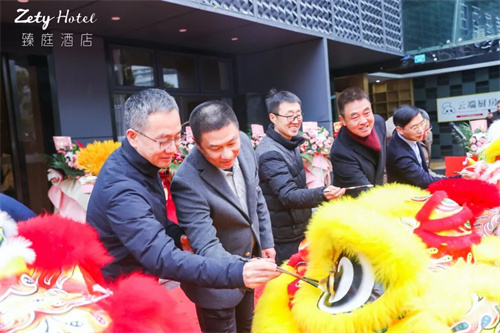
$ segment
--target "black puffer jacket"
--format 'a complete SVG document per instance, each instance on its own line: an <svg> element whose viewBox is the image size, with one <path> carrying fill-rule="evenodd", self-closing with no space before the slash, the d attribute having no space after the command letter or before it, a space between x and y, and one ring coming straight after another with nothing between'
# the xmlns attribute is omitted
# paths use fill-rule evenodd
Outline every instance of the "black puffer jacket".
<svg viewBox="0 0 500 333"><path fill-rule="evenodd" d="M319 205L324 200L323 191L325 187L321 187L309 190L306 185L306 179L302 161L298 147L305 141L302 137L293 137L292 140L287 140L274 130L273 123L268 128L265 136L256 150L259 166L260 186L264 195L270 214L275 242L288 242L303 238L308 221L311 216L311 209Z"/></svg>

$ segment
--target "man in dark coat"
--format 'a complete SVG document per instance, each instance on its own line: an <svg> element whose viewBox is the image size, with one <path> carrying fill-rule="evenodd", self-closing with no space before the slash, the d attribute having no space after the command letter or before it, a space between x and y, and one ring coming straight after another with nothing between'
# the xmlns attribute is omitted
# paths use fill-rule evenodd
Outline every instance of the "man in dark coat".
<svg viewBox="0 0 500 333"><path fill-rule="evenodd" d="M382 185L383 183L386 154L386 127L384 119L380 116L373 114L368 95L361 89L354 86L343 91L337 99L339 118L343 126L333 144L330 154L333 170L333 185L344 188L365 185ZM370 187L363 187L346 191L346 193L354 197Z"/></svg>
<svg viewBox="0 0 500 333"><path fill-rule="evenodd" d="M168 167L180 142L181 123L176 102L168 93L158 89L147 89L131 96L125 103L125 122L128 129L121 147L110 155L100 172L90 198L87 214L88 223L96 229L102 242L115 259L101 270L108 279L115 279L121 275L136 271L141 271L159 277L219 288L255 287L276 276L274 264L263 260L247 263L231 257L224 261L200 256L181 250L180 238L184 233L180 227L167 219L164 190L158 173L159 169Z"/></svg>
<svg viewBox="0 0 500 333"><path fill-rule="evenodd" d="M240 132L236 115L228 104L218 101L210 101L201 104L194 109L190 116L190 125L196 145L179 168L173 180L171 189L176 207L179 223L185 229L195 253L224 262L236 258L248 260L253 256L265 258L274 261L275 255L274 244L268 210L259 185L257 163L253 149L247 136ZM252 290L238 289L221 289L203 288L185 282L181 285L187 296L196 304L197 314L203 332L250 332L254 306L254 294Z"/></svg>
<svg viewBox="0 0 500 333"><path fill-rule="evenodd" d="M422 114L422 110L410 105L401 105L395 112L393 117L396 128L390 141L387 150L387 174L388 182L394 182L412 185L425 189L432 183L442 179L442 177L436 177L429 174L429 170L422 147L420 143L424 138L427 127L427 121ZM462 176L469 178L473 175L463 172Z"/></svg>
<svg viewBox="0 0 500 333"><path fill-rule="evenodd" d="M306 178L299 147L304 141L298 134L302 121L301 100L292 92L272 90L266 100L269 117L272 123L267 130L266 135L256 149L258 159L260 184L270 213L276 252L276 263L279 265L297 251L300 243L304 238L304 233L313 209L324 201L335 199L345 194L345 189L337 188L333 186L324 186L312 189L308 189L306 185Z"/></svg>

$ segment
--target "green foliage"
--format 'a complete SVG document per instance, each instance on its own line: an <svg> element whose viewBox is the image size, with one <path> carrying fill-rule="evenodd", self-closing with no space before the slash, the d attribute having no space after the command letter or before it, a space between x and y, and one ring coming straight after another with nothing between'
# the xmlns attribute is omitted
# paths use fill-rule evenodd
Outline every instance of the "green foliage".
<svg viewBox="0 0 500 333"><path fill-rule="evenodd" d="M51 168L59 171L63 174L65 178L72 178L76 179L77 178L85 175L84 171L69 165L65 154L57 153L51 156L47 156L47 168Z"/></svg>

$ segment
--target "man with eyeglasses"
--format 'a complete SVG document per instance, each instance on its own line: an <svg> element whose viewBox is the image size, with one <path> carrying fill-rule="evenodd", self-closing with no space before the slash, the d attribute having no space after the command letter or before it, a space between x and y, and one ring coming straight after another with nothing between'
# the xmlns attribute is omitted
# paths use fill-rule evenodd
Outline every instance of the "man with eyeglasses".
<svg viewBox="0 0 500 333"><path fill-rule="evenodd" d="M432 176L429 171L423 150L420 144L424 137L429 127L428 122L422 115L421 110L413 106L407 105L403 105L396 109L393 118L396 129L389 143L387 150L387 163L386 163L388 183L394 182L412 185L425 189L432 183L444 178ZM464 173L453 178L461 177L468 178L472 178L472 174Z"/></svg>
<svg viewBox="0 0 500 333"><path fill-rule="evenodd" d="M162 278L193 283L200 286L217 288L256 287L277 276L275 263L264 261L244 262L235 258L228 258L224 260L203 257L181 250L181 238L184 233L183 229L166 218L165 194L158 172L160 168L168 167L180 143L181 125L177 104L169 94L159 89L147 89L131 96L125 103L125 123L128 128L121 147L114 151L107 160L101 170L90 198L87 214L87 222L96 229L103 244L113 258L112 262L102 268L103 275L111 281L124 274L139 271Z"/></svg>
<svg viewBox="0 0 500 333"><path fill-rule="evenodd" d="M345 189L338 188L333 186L324 186L312 189L307 189L305 173L299 147L305 140L298 135L302 120L301 100L291 92L272 89L266 100L267 108L271 122L265 136L257 147L256 152L258 160L260 184L270 213L276 252L276 262L279 266L285 260L298 251L299 245L305 237L304 233L312 213L312 208L316 207L324 201L336 199L345 193Z"/></svg>
<svg viewBox="0 0 500 333"><path fill-rule="evenodd" d="M385 121L381 116L373 114L368 95L361 88L351 87L344 90L337 98L337 106L342 126L329 154L333 169L333 185L341 188L364 186L364 187L349 190L345 193L355 198L363 191L370 189L365 185L382 185L384 181L384 174L386 154L386 132Z"/></svg>

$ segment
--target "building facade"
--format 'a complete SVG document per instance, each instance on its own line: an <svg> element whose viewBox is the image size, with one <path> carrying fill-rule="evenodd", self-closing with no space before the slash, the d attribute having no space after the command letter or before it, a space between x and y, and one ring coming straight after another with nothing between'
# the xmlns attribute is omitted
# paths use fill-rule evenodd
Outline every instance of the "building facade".
<svg viewBox="0 0 500 333"><path fill-rule="evenodd" d="M330 130L336 118L334 109L335 83L336 78L388 69L405 57L403 18L403 3L396 0L272 0L251 0L47 1L1 1L2 103L2 192L12 195L39 213L51 207L44 195L48 189L44 155L54 153L52 135L68 136L85 144L94 140L119 139L124 137L123 104L129 95L144 88L153 87L165 89L175 97L180 107L182 121L187 121L190 111L201 102L213 99L222 99L233 105L244 131L253 123L268 124L264 103L265 94L273 87L293 91L301 98L305 121L315 121Z"/></svg>

